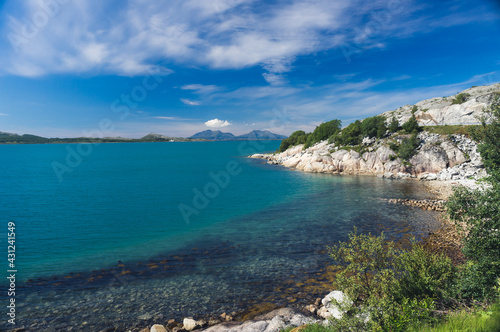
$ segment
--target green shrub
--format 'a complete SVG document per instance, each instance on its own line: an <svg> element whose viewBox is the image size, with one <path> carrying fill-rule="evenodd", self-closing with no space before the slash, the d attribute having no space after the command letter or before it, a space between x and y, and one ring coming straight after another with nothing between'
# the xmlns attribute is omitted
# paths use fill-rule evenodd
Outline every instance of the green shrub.
<svg viewBox="0 0 500 332"><path fill-rule="evenodd" d="M308 148L318 142L329 139L331 136L335 135L340 132L341 126L341 120L333 120L328 122L323 123L316 127L314 131L310 134L305 144L304 148Z"/></svg>
<svg viewBox="0 0 500 332"><path fill-rule="evenodd" d="M289 138L283 139L280 146L279 151L282 152L288 149L289 147L301 144L305 144L308 136L304 131L300 130L299 131L295 131Z"/></svg>
<svg viewBox="0 0 500 332"><path fill-rule="evenodd" d="M416 150L420 144L420 142L418 138L417 139L417 134L415 131L411 136L410 138L404 138L401 144L397 149L398 158L399 157L403 160L408 161L416 154Z"/></svg>
<svg viewBox="0 0 500 332"><path fill-rule="evenodd" d="M340 134L334 135L332 141L337 144L342 145L359 145L362 141L362 125L361 121L357 120L350 124L345 128L344 128Z"/></svg>
<svg viewBox="0 0 500 332"><path fill-rule="evenodd" d="M375 117L366 118L362 123L361 128L363 137L370 137L370 138L374 137L381 138L384 136L387 129L385 125L385 123L386 119L382 116L373 116Z"/></svg>
<svg viewBox="0 0 500 332"><path fill-rule="evenodd" d="M397 132L400 128L398 120L393 116L390 123L388 128L389 132L393 133Z"/></svg>
<svg viewBox="0 0 500 332"><path fill-rule="evenodd" d="M479 299L493 299L496 295L494 289L495 284L500 276L500 138L500 103L498 99L493 103L489 112L491 116L491 123L487 124L484 118L481 128L473 132L474 139L482 142L478 148L480 152L486 169L490 175L487 180L490 186L481 190L473 190L461 187L456 189L447 204L448 214L462 232L463 236L463 252L468 261L462 271L462 283L461 287L464 297Z"/></svg>
<svg viewBox="0 0 500 332"><path fill-rule="evenodd" d="M330 248L330 255L340 266L340 270L337 274L334 284L334 288L343 290L352 303L337 304L346 312L341 320L335 323L336 330L343 331L365 330L404 331L410 326L421 320L429 322L433 320L433 312L435 305L433 298L440 299L445 299L454 287L456 280L455 269L448 258L428 252L424 248L413 241L413 248L407 251L397 250L393 241L386 241L383 233L379 236L358 234L356 229L349 236L349 242L340 242L337 246ZM371 318L365 323L366 314Z"/></svg>
<svg viewBox="0 0 500 332"><path fill-rule="evenodd" d="M408 121L403 124L402 128L408 133L420 132L422 129L419 125L417 120L415 116L413 114Z"/></svg>
<svg viewBox="0 0 500 332"><path fill-rule="evenodd" d="M418 110L418 106L417 105L413 105L411 112L413 116Z"/></svg>
<svg viewBox="0 0 500 332"><path fill-rule="evenodd" d="M412 246L412 250L402 252L398 260L398 268L401 272L398 284L397 296L402 299L407 298L423 300L427 298L432 298L437 300L446 301L454 296L456 292L456 285L458 273L457 269L452 263L450 258L442 254L435 254L427 252L422 245L413 242Z"/></svg>
<svg viewBox="0 0 500 332"><path fill-rule="evenodd" d="M465 102L470 98L470 94L466 93L458 93L455 98L452 100L452 104L461 104Z"/></svg>

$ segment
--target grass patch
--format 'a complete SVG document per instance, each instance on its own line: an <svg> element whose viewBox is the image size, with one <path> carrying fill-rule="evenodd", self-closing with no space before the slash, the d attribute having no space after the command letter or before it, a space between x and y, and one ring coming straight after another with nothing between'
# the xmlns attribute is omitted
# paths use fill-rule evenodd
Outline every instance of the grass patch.
<svg viewBox="0 0 500 332"><path fill-rule="evenodd" d="M446 316L443 320L434 326L414 326L407 331L413 332L421 331L434 332L463 331L478 332L491 332L500 331L500 306L497 304L486 311L468 312L461 312L455 315Z"/></svg>
<svg viewBox="0 0 500 332"><path fill-rule="evenodd" d="M468 137L470 137L472 132L474 129L480 127L477 125L445 125L441 126L425 126L423 127L424 131L435 134L445 135L449 135L453 134L458 135L464 135Z"/></svg>

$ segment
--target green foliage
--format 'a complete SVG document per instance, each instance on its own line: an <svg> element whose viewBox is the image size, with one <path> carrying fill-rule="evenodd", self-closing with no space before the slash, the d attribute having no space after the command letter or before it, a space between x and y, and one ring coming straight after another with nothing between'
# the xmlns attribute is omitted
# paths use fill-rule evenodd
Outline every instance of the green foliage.
<svg viewBox="0 0 500 332"><path fill-rule="evenodd" d="M349 235L349 242L342 242L330 249L331 256L341 265L334 284L335 289L342 289L352 303L338 304L345 313L342 319L334 324L337 331L371 330L394 331L404 331L410 326L421 320L429 322L433 320L432 311L435 307L434 299L442 300L447 298L453 289L456 282L456 271L449 258L428 252L424 248L413 241L413 248L407 251L396 250L394 242L385 240L384 234L378 236L358 234L356 230ZM368 314L370 318L369 322L364 319Z"/></svg>
<svg viewBox="0 0 500 332"><path fill-rule="evenodd" d="M418 106L417 105L413 105L411 112L413 116L418 110Z"/></svg>
<svg viewBox="0 0 500 332"><path fill-rule="evenodd" d="M490 125L483 120L480 130L475 130L473 136L482 143L478 146L486 168L490 176L487 180L491 186L478 190L473 190L461 187L455 190L447 205L448 214L462 232L463 236L463 253L468 260L462 271L462 281L461 288L464 297L479 299L490 299L495 296L494 287L500 274L500 137L500 107L498 99L493 103L490 113L492 117Z"/></svg>
<svg viewBox="0 0 500 332"><path fill-rule="evenodd" d="M362 141L362 122L358 120L348 125L345 129L343 129L341 133L336 135L332 138L332 142L341 145L359 145Z"/></svg>
<svg viewBox="0 0 500 332"><path fill-rule="evenodd" d="M413 242L412 250L403 251L398 258L398 269L402 271L399 279L397 292L400 299L409 298L423 300L427 298L431 298L441 300L446 300L453 297L455 292L455 286L458 274L457 268L452 263L450 258L441 254L429 254L422 245Z"/></svg>
<svg viewBox="0 0 500 332"><path fill-rule="evenodd" d="M471 125L443 125L441 126L425 126L424 125L423 130L427 132L432 133L443 135L464 135L468 137L470 137L473 130L474 130L479 126Z"/></svg>
<svg viewBox="0 0 500 332"><path fill-rule="evenodd" d="M282 152L288 149L289 147L301 144L305 144L308 136L304 131L300 130L299 131L295 131L291 136L287 138L282 140L279 150L281 152Z"/></svg>
<svg viewBox="0 0 500 332"><path fill-rule="evenodd" d="M389 132L393 133L397 132L400 128L398 120L393 116L390 123L388 128Z"/></svg>
<svg viewBox="0 0 500 332"><path fill-rule="evenodd" d="M500 226L500 192L492 188L481 190L472 190L463 187L455 189L453 196L449 200L447 206L450 217L456 224L463 234L463 252L468 260L462 271L462 293L464 297L479 299L490 299L494 296L493 287L500 276L500 234L498 230Z"/></svg>
<svg viewBox="0 0 500 332"><path fill-rule="evenodd" d="M333 120L328 122L323 123L316 127L315 129L309 136L304 147L304 148L308 148L316 143L321 141L326 140L330 137L336 135L340 132L341 126L341 120Z"/></svg>
<svg viewBox="0 0 500 332"><path fill-rule="evenodd" d="M485 310L476 310L472 312L462 311L457 314L447 316L442 321L437 324L417 323L409 328L408 332L443 332L456 331L491 332L495 332L500 331L500 305L496 304Z"/></svg>
<svg viewBox="0 0 500 332"><path fill-rule="evenodd" d="M452 104L461 104L465 102L470 98L470 94L466 93L458 93L455 98L452 100Z"/></svg>
<svg viewBox="0 0 500 332"><path fill-rule="evenodd" d="M363 137L370 137L370 138L374 137L381 138L384 136L387 129L385 125L385 118L382 116L375 116L373 117L367 118L363 121L361 126L362 132Z"/></svg>
<svg viewBox="0 0 500 332"><path fill-rule="evenodd" d="M497 97L495 101L492 104L491 109L486 112L486 117L481 118L482 125L472 132L474 140L482 142L478 147L478 149L482 157L486 169L491 176L491 180L490 183L495 184L500 184L500 97ZM491 123L487 123L489 119Z"/></svg>
<svg viewBox="0 0 500 332"><path fill-rule="evenodd" d="M404 138L400 146L399 146L395 149L390 145L391 149L393 149L393 151L397 152L398 157L402 159L403 160L408 161L416 154L416 150L420 144L420 140L417 138L417 134L415 131L411 136L410 138Z"/></svg>
<svg viewBox="0 0 500 332"><path fill-rule="evenodd" d="M282 152L295 145L304 144L304 148L308 148L316 143L327 139L332 136L337 134L340 130L341 124L341 120L333 120L328 122L323 123L316 127L314 131L311 133L306 134L304 131L300 130L295 132L288 138L283 140L278 151Z"/></svg>
<svg viewBox="0 0 500 332"><path fill-rule="evenodd" d="M415 116L413 114L408 121L404 123L402 127L407 133L420 132L422 129L419 125L417 120Z"/></svg>

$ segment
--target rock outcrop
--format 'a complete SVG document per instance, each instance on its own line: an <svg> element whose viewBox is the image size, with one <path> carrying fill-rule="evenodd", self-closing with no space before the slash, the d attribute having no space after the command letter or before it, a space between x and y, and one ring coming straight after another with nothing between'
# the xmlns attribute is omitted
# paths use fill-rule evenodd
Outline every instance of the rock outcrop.
<svg viewBox="0 0 500 332"><path fill-rule="evenodd" d="M459 135L443 136L424 132L419 134L420 145L416 150L416 154L410 159L408 163L397 158L396 154L390 147L389 142L401 142L404 137L396 135L379 141L364 139L365 144L359 152L348 148L340 148L325 141L319 143L303 151L303 145L295 146L281 153L273 154L257 154L250 157L265 159L271 164L275 164L307 172L376 175L391 178L417 177L428 180L456 180L464 178L470 178L481 177L485 175L483 164L475 142L465 136Z"/></svg>
<svg viewBox="0 0 500 332"><path fill-rule="evenodd" d="M413 105L406 105L393 111L386 112L382 114L390 121L394 116L401 124L409 120L415 105L417 108L415 115L420 125L469 125L480 124L478 118L484 115L484 110L488 108L494 99L500 95L500 83L487 86L473 87L460 93L467 95L465 102L459 103L456 101L457 95L439 98L439 97L421 101Z"/></svg>
<svg viewBox="0 0 500 332"><path fill-rule="evenodd" d="M254 319L243 322L228 322L213 326L206 329L203 331L210 332L273 332L281 330L291 326L297 327L302 325L315 323L320 321L314 318L308 317L298 310L290 308L282 308L273 311L267 314L255 317Z"/></svg>

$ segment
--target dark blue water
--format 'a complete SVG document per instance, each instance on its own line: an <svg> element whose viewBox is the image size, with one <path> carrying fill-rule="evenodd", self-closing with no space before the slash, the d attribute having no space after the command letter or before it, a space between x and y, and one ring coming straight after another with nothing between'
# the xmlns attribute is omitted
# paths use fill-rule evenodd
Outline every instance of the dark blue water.
<svg viewBox="0 0 500 332"><path fill-rule="evenodd" d="M365 232L378 233L383 230L396 240L410 234L419 234L436 223L435 214L410 208L385 204L380 198L427 198L418 182L385 180L373 177L358 177L303 173L265 164L261 161L244 158L248 154L276 149L280 142L274 141L244 142L134 143L89 145L0 145L0 211L2 232L1 245L5 252L5 271L7 271L7 222L16 224L16 251L18 324L34 330L64 330L69 326L91 331L107 326L133 327L139 323L161 322L165 319L243 309L247 305L273 296L275 285L290 277L305 278L329 261L324 247L345 238L355 225Z"/></svg>

